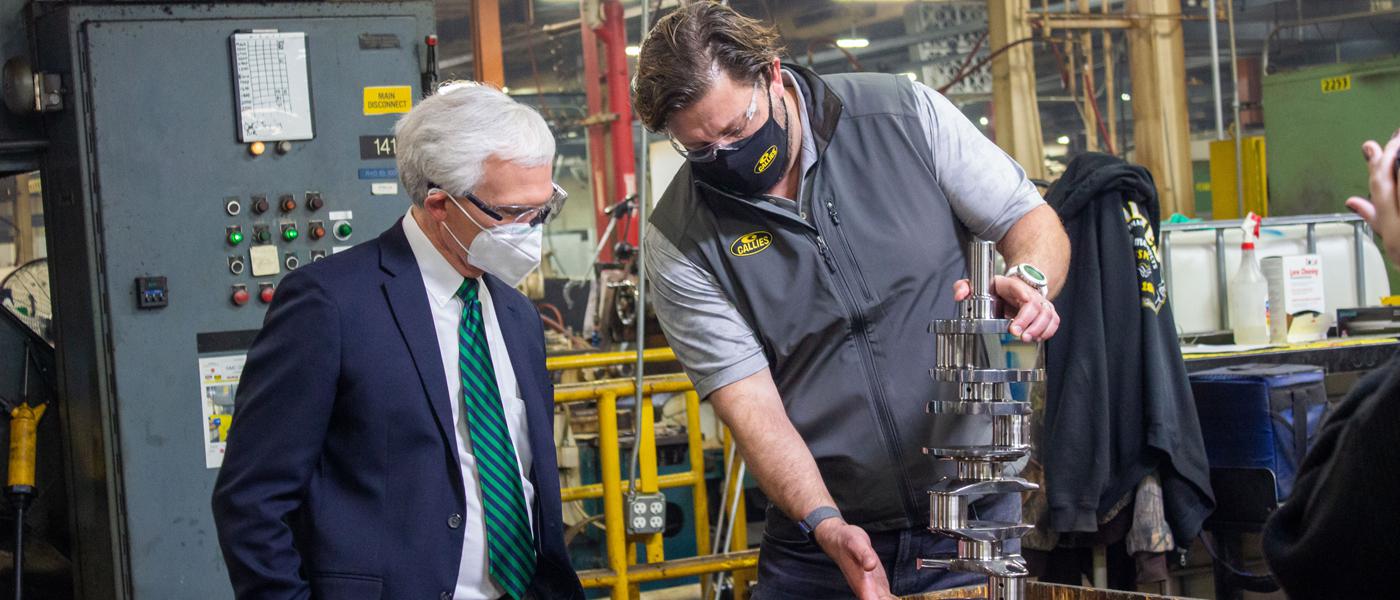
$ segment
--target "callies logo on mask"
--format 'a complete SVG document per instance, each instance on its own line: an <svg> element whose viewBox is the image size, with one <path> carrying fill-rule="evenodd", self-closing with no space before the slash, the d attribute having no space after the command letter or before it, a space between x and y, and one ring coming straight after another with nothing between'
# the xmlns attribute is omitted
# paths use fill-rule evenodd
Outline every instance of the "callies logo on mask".
<svg viewBox="0 0 1400 600"><path fill-rule="evenodd" d="M771 145L760 157L755 165L754 170L754 174L760 174L767 170L773 163L778 153L778 149L776 145Z"/></svg>
<svg viewBox="0 0 1400 600"><path fill-rule="evenodd" d="M772 245L772 236L769 232L763 231L758 231L744 235L737 239L730 245L730 253L737 257L749 256L760 252L766 249Z"/></svg>

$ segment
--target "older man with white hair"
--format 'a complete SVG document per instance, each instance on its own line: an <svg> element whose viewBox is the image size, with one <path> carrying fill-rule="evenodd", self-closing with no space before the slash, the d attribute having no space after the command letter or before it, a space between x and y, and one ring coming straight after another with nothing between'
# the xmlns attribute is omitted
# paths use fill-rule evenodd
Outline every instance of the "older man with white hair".
<svg viewBox="0 0 1400 600"><path fill-rule="evenodd" d="M403 117L395 128L400 176L413 201L404 218L371 241L287 274L249 353L236 399L237 413L212 501L219 539L238 598L412 599L583 598L579 582L565 551L552 423L552 383L545 368L542 325L532 304L512 287L539 263L542 225L558 212L566 196L551 179L554 138L540 115L493 88L469 83L446 84Z"/></svg>

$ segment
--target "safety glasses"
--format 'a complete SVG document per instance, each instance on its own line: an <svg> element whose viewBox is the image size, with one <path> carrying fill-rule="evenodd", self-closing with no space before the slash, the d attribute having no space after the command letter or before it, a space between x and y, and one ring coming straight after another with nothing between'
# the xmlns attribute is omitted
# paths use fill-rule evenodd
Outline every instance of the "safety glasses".
<svg viewBox="0 0 1400 600"><path fill-rule="evenodd" d="M523 223L533 226L544 225L554 218L562 208L569 195L556 183L552 183L553 189L551 197L542 205L495 205L487 203L471 192L464 192L462 195L477 208L496 221L508 223ZM431 188L442 189L435 185L430 184Z"/></svg>
<svg viewBox="0 0 1400 600"><path fill-rule="evenodd" d="M709 162L715 159L718 151L735 150L742 146L748 138L741 138L733 140L718 140L701 148L695 149L688 148L670 135L669 140L673 148L688 161L697 162ZM756 112L758 95L760 87L759 82L755 82L750 103L744 114L744 123L736 130L736 134L747 130Z"/></svg>

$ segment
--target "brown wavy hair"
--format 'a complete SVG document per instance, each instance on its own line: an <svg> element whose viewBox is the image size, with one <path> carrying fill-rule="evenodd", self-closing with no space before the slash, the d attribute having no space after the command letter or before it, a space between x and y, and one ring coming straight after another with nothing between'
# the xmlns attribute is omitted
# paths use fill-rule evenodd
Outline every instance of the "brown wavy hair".
<svg viewBox="0 0 1400 600"><path fill-rule="evenodd" d="M695 103L708 91L718 73L723 72L738 82L767 81L769 64L783 53L779 32L763 22L743 15L716 1L701 0L688 3L660 19L642 43L632 90L633 106L643 125L653 132L664 131L671 116Z"/></svg>

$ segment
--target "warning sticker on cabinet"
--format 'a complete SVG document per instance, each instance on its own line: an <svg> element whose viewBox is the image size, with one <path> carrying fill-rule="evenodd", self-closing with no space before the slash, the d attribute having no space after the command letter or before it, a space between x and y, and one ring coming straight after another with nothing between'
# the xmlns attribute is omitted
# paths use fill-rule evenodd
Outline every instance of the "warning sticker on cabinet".
<svg viewBox="0 0 1400 600"><path fill-rule="evenodd" d="M201 404L204 424L202 434L207 468L220 468L225 452L228 432L234 413L234 398L247 355L240 354L227 356L201 357L198 361L201 377Z"/></svg>
<svg viewBox="0 0 1400 600"><path fill-rule="evenodd" d="M376 115L400 113L408 113L412 106L412 86L372 86L363 88L363 115Z"/></svg>

